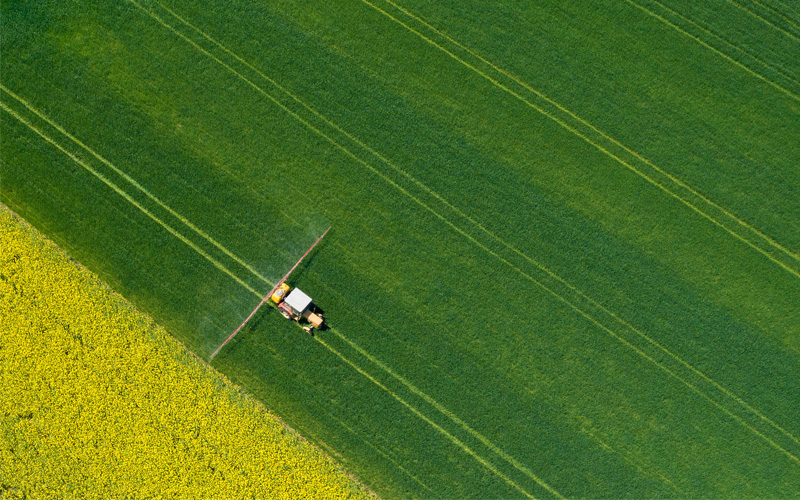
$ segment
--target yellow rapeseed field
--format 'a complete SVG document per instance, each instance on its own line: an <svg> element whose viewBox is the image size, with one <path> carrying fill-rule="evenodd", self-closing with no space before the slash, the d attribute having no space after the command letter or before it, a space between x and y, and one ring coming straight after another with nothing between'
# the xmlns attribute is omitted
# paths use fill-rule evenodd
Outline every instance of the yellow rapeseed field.
<svg viewBox="0 0 800 500"><path fill-rule="evenodd" d="M350 478L332 459L287 429L277 418L183 348L181 344L88 272L69 260L63 252L4 207L0 206L0 498L288 498L371 498L370 492Z"/></svg>

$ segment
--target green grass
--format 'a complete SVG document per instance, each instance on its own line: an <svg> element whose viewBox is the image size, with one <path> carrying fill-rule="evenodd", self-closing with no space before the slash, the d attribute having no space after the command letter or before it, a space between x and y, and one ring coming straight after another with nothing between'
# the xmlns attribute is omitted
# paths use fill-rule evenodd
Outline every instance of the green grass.
<svg viewBox="0 0 800 500"><path fill-rule="evenodd" d="M329 223L334 230L293 278L325 311L332 328L312 340L272 311L263 312L212 363L341 461L370 487L384 497L790 497L799 494L800 374L800 173L800 84L796 14L776 15L755 4L663 2L505 4L402 2L257 3L192 0L165 6L203 32L195 31L156 2L3 4L2 48L2 186L0 198L206 359L258 301L271 286ZM77 157L83 167L24 124L22 119ZM177 213L209 238L183 224Z"/></svg>

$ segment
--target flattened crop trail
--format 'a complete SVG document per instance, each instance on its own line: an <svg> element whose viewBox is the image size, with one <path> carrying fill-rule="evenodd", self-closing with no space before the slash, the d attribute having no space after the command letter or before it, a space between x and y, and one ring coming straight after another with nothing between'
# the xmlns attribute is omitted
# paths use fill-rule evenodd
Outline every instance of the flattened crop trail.
<svg viewBox="0 0 800 500"><path fill-rule="evenodd" d="M468 433L482 443L500 457L554 495L560 498L565 498L546 483L530 469L500 448L470 426L451 411L419 389L378 359L350 339L343 335L338 330L331 328L334 333L351 347L381 369L397 380L410 391L420 397L442 414L458 425Z"/></svg>
<svg viewBox="0 0 800 500"><path fill-rule="evenodd" d="M692 34L687 31L663 16L652 11L632 0L624 0L628 3L652 17L653 17L681 33L689 37L710 50L759 79L772 86L787 96L797 101L800 101L800 96L789 90L738 61L727 54L714 47L695 35ZM651 0L654 3L669 11L670 9L659 2Z"/></svg>
<svg viewBox="0 0 800 500"><path fill-rule="evenodd" d="M800 443L798 439L778 424L735 394L593 299L543 265L500 238L405 171L353 136L339 127L321 113L313 109L272 79L201 30L162 5L163 10L235 59L244 66L240 72L152 12L133 0L129 0L132 4L199 51L219 64L270 100L317 135L376 175L462 236L545 291L609 335L713 405L785 456L800 464L797 454L766 434L771 431L776 431L793 442L792 447ZM723 229L769 258L800 279L799 273L659 183L651 179L606 149L594 143L574 128L548 113L432 40L366 0L362 0L457 60L524 102L552 118L566 128L659 187ZM350 141L402 176L405 181L393 179L343 145L344 141ZM492 241L484 243L432 207L438 203ZM290 98L290 103L282 102L242 73L251 70ZM767 429L760 430L727 407L732 402L751 418L764 424ZM537 269L538 279L510 260L520 258ZM313 116L307 119L289 107L292 102L311 112ZM587 309L616 325L616 330L608 327ZM418 197L409 190L417 188L422 190ZM318 127L310 122L318 118L321 122ZM341 142L333 138L336 133L342 135ZM503 247L495 250L489 247L497 244ZM646 342L637 345L636 337ZM411 182L404 188L400 182ZM428 204L420 198L428 196ZM332 129L325 133L321 127ZM796 259L800 258L783 249ZM501 253L509 253L505 258ZM710 396L709 391L717 394Z"/></svg>
<svg viewBox="0 0 800 500"><path fill-rule="evenodd" d="M701 194L681 180L665 171L641 155L606 134L588 122L541 93L526 83L439 30L425 20L390 0L383 0L482 62L494 70L511 79L529 91L548 102L632 155L666 177L675 184L684 189L762 239L794 260L800 262L800 255L791 251L735 215ZM559 277L515 248L511 247L514 251L581 296L625 326L671 357L722 392L772 427L791 439L795 443L800 444L797 438L727 389L691 365L669 351L660 344ZM774 259L750 241L724 226L714 218L660 184L656 184L661 188L722 228L780 265L794 275L800 277L797 271ZM361 0L424 39L471 69L498 85L496 81L459 58L440 45L388 13L366 0ZM516 97L522 97L505 87L500 86ZM648 176L634 169L636 173L653 182ZM633 167L611 155L628 168ZM526 101L525 102L540 111L542 111ZM549 116L563 125L560 121L545 113ZM791 453L791 458L796 459Z"/></svg>
<svg viewBox="0 0 800 500"><path fill-rule="evenodd" d="M735 401L796 443L800 445L800 440L787 431L727 389L670 351L650 337L609 310L593 299L587 296L575 287L550 270L493 234L491 233L478 223L471 219L468 220L509 248L514 252L539 268L560 283L564 285L584 299L610 316L615 320L633 331L648 342L674 359L704 380L710 383L729 397ZM723 211L725 214L734 219L740 224L761 236L771 244L796 260L800 261L800 256L792 252L757 230L731 213L723 209L706 198L702 198L707 202ZM496 84L501 85L472 66L465 62L436 43L373 4L366 0L360 0L367 4L380 11L438 48L445 51L453 57ZM708 215L681 199L684 203L689 204L692 208L705 217L719 225L738 238L773 260L771 256L767 254L747 240L723 226ZM413 17L464 49L469 50L465 47L446 35L437 30L430 24L394 3L389 0L384 1L395 6L411 17ZM607 136L606 137L624 148L662 173L669 175L658 167L636 153L630 150L621 144ZM594 127L554 102L547 99L555 104L561 109L590 127L596 131L603 134ZM669 176L675 183L690 190L698 196L702 196L680 180L672 176ZM775 261L780 265L796 276L800 277L800 273L793 269L789 268L783 263ZM478 55L474 54L484 62L490 65L495 69L502 72L508 76L510 75L493 64L487 61ZM659 184L659 186L673 196L678 197L678 196ZM562 296L545 287L550 292L557 296L560 300L564 298ZM507 90L517 97L522 97L505 87L501 87L505 90ZM525 85L531 91L540 95L537 90ZM795 460L798 460L796 456L790 453L789 455ZM617 158L620 161L627 166L631 167ZM569 307L574 307L571 303ZM527 103L534 107L531 103ZM785 451L781 447L781 451Z"/></svg>
<svg viewBox="0 0 800 500"><path fill-rule="evenodd" d="M450 441L466 453L471 456L482 465L529 498L536 498L512 480L475 452L464 443L446 430L431 420L414 407L366 372L360 368L319 337L316 338L318 342L380 388L389 394L409 410L423 420L442 434ZM536 482L560 499L566 498L537 477ZM337 335L344 339L340 333L336 332Z"/></svg>
<svg viewBox="0 0 800 500"><path fill-rule="evenodd" d="M723 42L724 44L745 55L759 64L764 67L779 74L787 80L796 85L800 85L800 82L795 78L779 68L762 60L758 56L735 44L727 39L694 21L683 14L656 0L650 0L671 15L692 26L704 33ZM751 14L753 14L750 10L744 9Z"/></svg>
<svg viewBox="0 0 800 500"><path fill-rule="evenodd" d="M784 28L776 24L750 9L732 0L727 0L727 2L746 12L750 15L758 19L764 23L781 32L796 41L800 41L798 37ZM786 18L776 10L768 6L757 1L753 0L753 3L772 12L777 14L793 24L790 20Z"/></svg>
<svg viewBox="0 0 800 500"><path fill-rule="evenodd" d="M517 91L488 74L423 33L368 0L360 0L365 4L376 10L496 86L547 117L678 201L758 252L799 279L800 273L794 266L800 265L800 254L790 250L698 191L680 179L661 168L640 154L607 134L573 112L523 81L441 31L420 17L390 0L383 1L445 40L494 72L509 79L521 88ZM783 255L780 259L751 240L746 233L777 251L777 255ZM523 92L529 92L539 99L541 103L535 103L523 96ZM648 173L633 164L638 163L641 168L651 169ZM623 159L624 154L630 156L630 162ZM558 113L566 114L564 118L557 117ZM787 264L783 259L788 258L792 265ZM567 119L574 120L573 124L567 123ZM738 231L744 230L745 236ZM553 108L548 111L545 106ZM675 190L683 191L682 195ZM717 212L716 216L709 212ZM583 132L577 129L583 127Z"/></svg>
<svg viewBox="0 0 800 500"><path fill-rule="evenodd" d="M215 259L167 223L155 215L135 200L131 196L85 162L66 149L4 103L0 102L1 108L100 180L115 192L188 246L255 296L260 298L263 294L252 288L221 263ZM529 498L536 498L529 493L457 438L424 415L420 411L372 377L350 360L323 341L317 340L329 350L390 395L415 415L422 419L443 435L450 441L493 473ZM164 205L174 216L192 228L202 237L212 242L209 236L176 212ZM13 97L44 119L44 115L4 86L0 86L7 94ZM109 164L115 171L121 174L141 191L146 192L143 187L117 167ZM89 148L48 118L48 123L87 149ZM565 498L536 476L533 476L538 484L559 498ZM500 450L479 433L482 442L488 442L492 450ZM274 283L254 272L254 274L271 287ZM442 407L428 396L424 395L425 401L433 401L438 407ZM217 242L217 244L227 255L230 251ZM526 468L521 470L527 474L533 474ZM345 339L344 335L336 331L338 336ZM519 463L512 459L512 466ZM503 458L509 456L501 451ZM100 159L100 154L91 153ZM417 394L424 394L415 388ZM234 255L238 263L240 259ZM450 418L455 417L448 412ZM457 423L462 421L458 418Z"/></svg>
<svg viewBox="0 0 800 500"><path fill-rule="evenodd" d="M330 413L331 412L326 411L327 414L351 435L363 442L371 449L383 457L390 462L407 476L430 493L432 498L435 494L434 491L427 485L401 465L392 457L388 454L368 441L364 440L357 431L350 427L341 420ZM336 450L328 450L333 457L337 454Z"/></svg>
<svg viewBox="0 0 800 500"><path fill-rule="evenodd" d="M342 335L337 331L333 332L354 350L372 362L376 366L392 376L410 391L419 396L440 413L446 416L459 425L468 433L480 441L488 448L521 471L533 479L536 475L521 463L495 445L446 408L420 390L410 382L370 354L360 346L350 339ZM646 474L654 475L676 492L680 492L673 482L658 471L648 469L640 463L627 457L625 453L607 444L594 434L590 432L585 433L605 449L620 456L627 462ZM351 302L346 309L356 313L360 316L365 318L378 329L389 335L394 334L367 312L359 308L357 304ZM516 385L527 391L531 391L530 387L509 375L508 379L509 383ZM322 283L323 287L344 302L349 300L339 292ZM412 350L406 342L401 340L406 349ZM545 398L549 398L549 394L544 394Z"/></svg>
<svg viewBox="0 0 800 500"><path fill-rule="evenodd" d="M211 237L159 199L148 190L128 175L67 131L44 114L32 106L24 99L0 84L0 88L23 105L40 118L49 124L111 169L120 176L166 211L192 230L197 233L229 257L256 276L263 280L266 279L252 267L224 247Z"/></svg>
<svg viewBox="0 0 800 500"><path fill-rule="evenodd" d="M759 2L754 1L753 3L757 4L774 13L780 17L784 20L795 29L800 30L800 23L787 14L770 5ZM774 1L783 8L796 14L799 12L795 8L784 3L778 0Z"/></svg>
<svg viewBox="0 0 800 500"><path fill-rule="evenodd" d="M170 233L189 246L216 267L253 294L259 295L260 294L242 280L221 263L215 259L168 224L159 218L132 198L131 196L85 162L66 149L4 103L0 102L0 107L29 128L38 135L66 155L75 162L100 180L115 192L124 198L139 210L161 226ZM4 86L2 89L12 95Z"/></svg>

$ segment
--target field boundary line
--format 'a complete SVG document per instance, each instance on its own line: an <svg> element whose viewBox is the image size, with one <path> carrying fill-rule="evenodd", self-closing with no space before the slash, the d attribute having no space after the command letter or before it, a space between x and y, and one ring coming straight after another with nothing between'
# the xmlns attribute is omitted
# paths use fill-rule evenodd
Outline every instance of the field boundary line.
<svg viewBox="0 0 800 500"><path fill-rule="evenodd" d="M120 176L177 219L197 233L233 260L256 276L263 280L265 278L248 264L224 247L209 235L193 224L166 204L122 170L117 167L101 155L96 152L43 113L38 110L25 100L0 83L0 88L22 104L32 112L84 149Z"/></svg>
<svg viewBox="0 0 800 500"><path fill-rule="evenodd" d="M435 429L444 435L454 444L471 456L489 470L529 498L536 498L521 487L477 454L463 442L443 428L424 415L417 409L365 371L343 355L316 335L314 338L331 352L337 356L350 366L383 390L391 395L409 410L425 421ZM564 499L566 498L542 483L543 487L556 494L557 498Z"/></svg>
<svg viewBox="0 0 800 500"><path fill-rule="evenodd" d="M354 349L397 380L413 393L417 395L443 415L451 420L481 442L488 448L531 479L556 496L563 499L562 495L548 485L534 473L506 452L493 443L479 432L475 430L433 398L412 384L351 340L337 329L331 327L329 329L342 339ZM331 292L341 297L340 293L330 287L322 281L322 286ZM378 323L372 317L365 313L364 314L372 323ZM273 286L272 282L264 280L269 286ZM277 252L284 253L281 249L276 247ZM407 473L411 478L416 480L415 476ZM386 330L382 325L378 325L381 329ZM369 442L365 441L368 445L372 446ZM627 458L620 454L628 462Z"/></svg>
<svg viewBox="0 0 800 500"><path fill-rule="evenodd" d="M79 165L96 177L142 212L160 225L170 233L189 246L206 259L253 294L259 295L259 293L225 267L224 265L212 257L176 230L153 214L135 200L127 193L72 153L63 147L1 101L0 106L7 112L55 147Z"/></svg>
<svg viewBox="0 0 800 500"><path fill-rule="evenodd" d="M138 272L145 276L152 282L157 284L163 292L176 299L180 299L180 295L171 287L160 284L158 279L142 261L138 255L130 255L126 258L130 261L138 264ZM207 315L205 311L197 312L198 317L207 322L221 332L227 330L220 325L215 317ZM0 206L4 203L14 212L17 214L24 212L26 207L20 205L7 197L4 201L0 201ZM136 220L129 214L117 209L117 214L133 225L142 225L141 221ZM43 183L55 190L55 186L46 180L43 180L42 183L38 183L32 187L37 190L40 195L47 195L37 187ZM115 290L116 284L110 280L105 282ZM66 249L59 242L59 247ZM78 263L83 267L87 267L82 264ZM104 199L105 202L110 199ZM0 103L1 108L3 103Z"/></svg>
<svg viewBox="0 0 800 500"><path fill-rule="evenodd" d="M433 494L433 490L394 460L391 456L380 449L371 442L360 435L338 417L329 409L315 402L314 403L314 411L318 411L325 414L350 433L359 441L365 444L389 461L411 479L422 486ZM256 399L258 405L270 412L278 418L282 425L292 433L308 441L311 440L307 437L315 434L311 432L305 433L301 435L296 429L303 427L296 422L283 416L279 416L275 413L276 409L267 407L262 401ZM316 447L322 448L329 456L334 457L341 458L341 454L334 448L329 445L323 440L315 437L317 443L311 443ZM285 360L274 358L276 363L282 367L291 371L292 368ZM307 379L301 376L301 379L304 383ZM319 391L314 388L315 393ZM345 465L343 460L341 465Z"/></svg>
<svg viewBox="0 0 800 500"><path fill-rule="evenodd" d="M260 87L209 52L201 47L151 12L138 5L134 0L129 0L146 13L197 49L210 57L264 95L317 134L324 138L338 149L374 173L456 231L499 260L540 286L601 327L611 332L587 313L504 258L484 245L374 167L300 116ZM542 270L617 320L710 383L764 421L794 441L800 443L798 439L743 400L639 330L635 328L567 282L562 278L506 242L459 210L397 166L385 160L390 166L410 179L437 198L499 242ZM648 359L660 366L690 388L697 391L707 399L777 448L797 461L797 458L735 415L681 377L675 374L639 349L612 332L613 336L632 347L635 351L640 352Z"/></svg>
<svg viewBox="0 0 800 500"><path fill-rule="evenodd" d="M776 24L748 8L732 0L725 0L729 3L744 11L768 25L782 32L791 38L796 41L800 41L800 39L792 33ZM780 16L785 17L773 9L755 0L750 0L755 4L774 12Z"/></svg>
<svg viewBox="0 0 800 500"><path fill-rule="evenodd" d="M674 29L687 36L714 52L735 65L738 66L757 78L767 83L796 101L800 101L800 97L777 83L755 71L694 35L668 20L662 16L652 11L632 0L624 0L628 3L634 6L649 15L661 21ZM649 0L663 7L661 3L656 0Z"/></svg>
<svg viewBox="0 0 800 500"><path fill-rule="evenodd" d="M735 232L687 200L678 195L665 186L602 146L594 142L585 135L570 125L527 100L523 96L494 79L413 28L366 0L360 0L365 4L369 5L434 46L446 53L451 57L488 80L493 84L554 121L564 128L635 173L722 229L754 249L798 278L800 278L800 273L779 260L744 237ZM605 134L537 91L528 86L525 87L601 135L643 161L657 171L682 187L688 190L709 204L720 210L743 226L760 235L772 245L800 262L800 255L793 253L698 192L674 176Z"/></svg>
<svg viewBox="0 0 800 500"><path fill-rule="evenodd" d="M172 234L190 247L216 267L228 275L254 295L259 297L263 296L243 281L224 266L173 228L146 209L123 190L45 134L1 101L0 107L18 120L92 174L125 199ZM408 403L358 367L349 360L319 339L316 339L331 351L378 386L386 391L415 414L427 422L483 465L529 498L535 498L498 470L451 434L425 416ZM557 495L561 498L565 497Z"/></svg>

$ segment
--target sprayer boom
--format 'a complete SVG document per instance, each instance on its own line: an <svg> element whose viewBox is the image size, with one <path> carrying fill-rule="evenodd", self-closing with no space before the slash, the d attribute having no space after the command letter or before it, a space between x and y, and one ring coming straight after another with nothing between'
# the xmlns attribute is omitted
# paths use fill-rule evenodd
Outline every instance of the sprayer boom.
<svg viewBox="0 0 800 500"><path fill-rule="evenodd" d="M322 239L332 227L329 226L325 231L311 246L289 270L278 283L276 283L272 290L264 297L250 314L236 330L211 354L210 359L211 361L218 354L227 343L235 337L238 333L256 313L261 307L265 303L270 299L277 290L281 287L291 274Z"/></svg>

